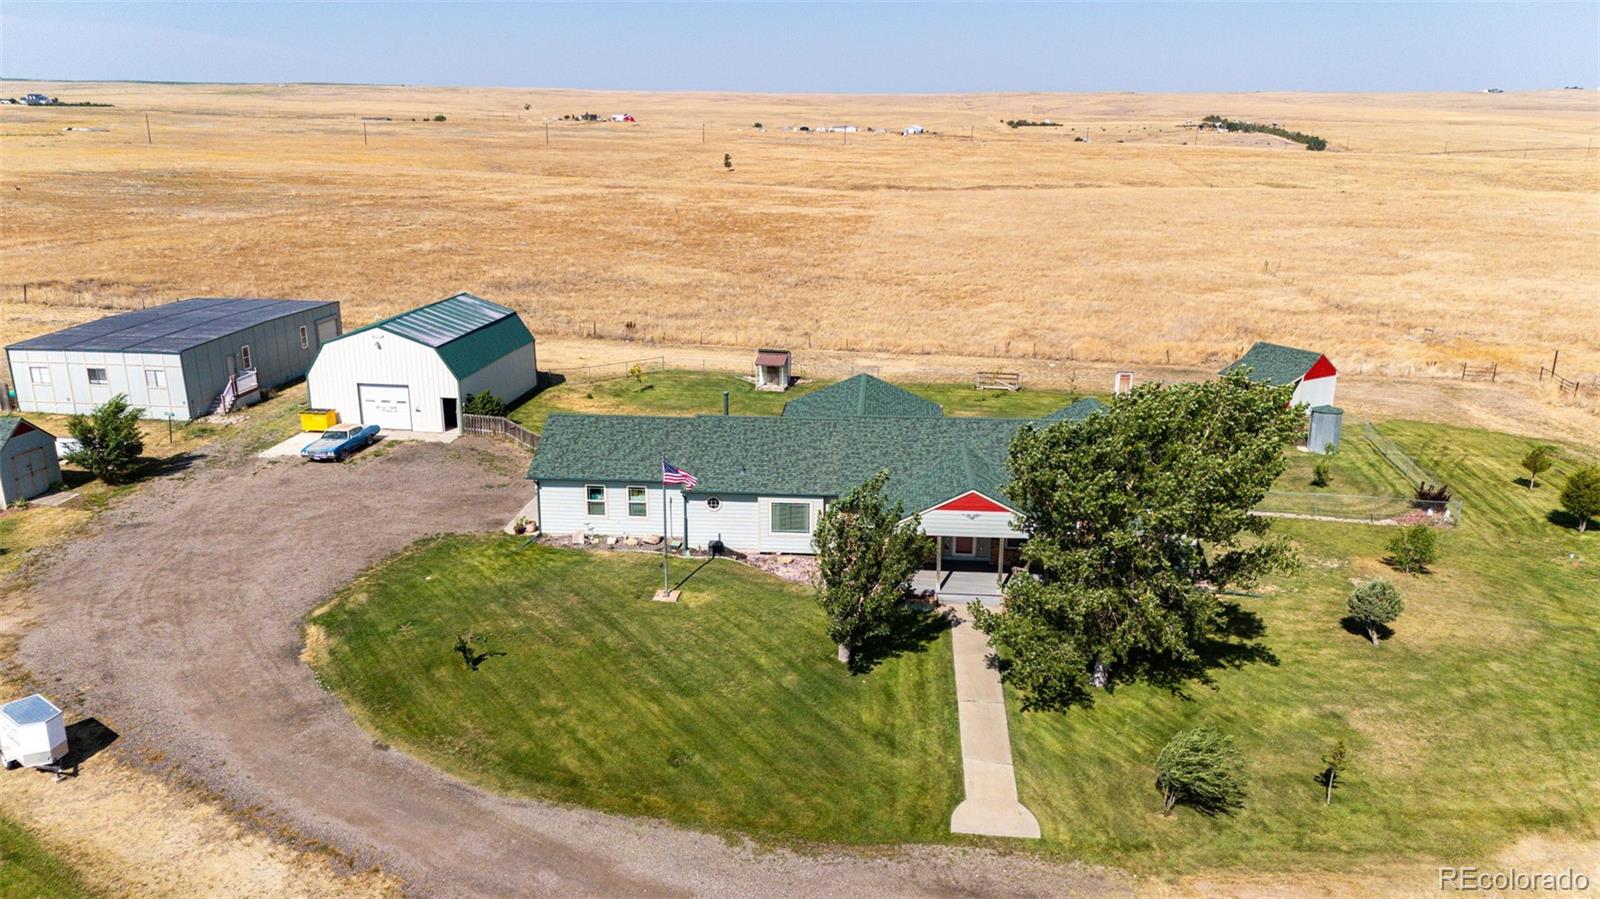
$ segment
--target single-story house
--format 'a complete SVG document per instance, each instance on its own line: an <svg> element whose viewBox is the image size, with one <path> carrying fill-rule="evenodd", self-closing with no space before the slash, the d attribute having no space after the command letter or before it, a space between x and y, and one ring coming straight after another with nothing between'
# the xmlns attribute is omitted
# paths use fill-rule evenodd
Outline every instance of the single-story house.
<svg viewBox="0 0 1600 899"><path fill-rule="evenodd" d="M1009 543L1025 538L1003 494L1008 446L1019 428L1086 419L1104 407L1094 399L1081 400L1040 420L943 417L938 406L870 376L861 375L790 402L781 416L724 416L672 417L560 414L550 416L527 477L537 482L537 520L544 533L645 537L662 534L664 513L671 539L701 549L716 541L742 553L813 553L812 534L824 506L881 470L889 471L888 494L908 515L920 512L923 531L938 538L939 560L1004 566ZM661 485L662 456L699 479L692 491Z"/></svg>
<svg viewBox="0 0 1600 899"><path fill-rule="evenodd" d="M469 396L487 391L507 403L533 390L538 380L534 337L515 311L466 292L355 329L324 345L307 374L311 407L337 410L342 421L376 425L391 430L442 432L459 428L459 415Z"/></svg>
<svg viewBox="0 0 1600 899"><path fill-rule="evenodd" d="M791 384L792 378L791 374L792 356L788 350L782 349L763 348L758 350L755 361L755 385L758 390L779 391L786 391Z"/></svg>
<svg viewBox="0 0 1600 899"><path fill-rule="evenodd" d="M62 479L53 436L22 418L14 416L0 416L0 508L8 507L15 502L45 493Z"/></svg>
<svg viewBox="0 0 1600 899"><path fill-rule="evenodd" d="M62 414L87 413L120 393L149 418L185 421L254 401L264 391L303 378L322 344L339 336L340 310L338 302L274 299L194 298L114 315L9 345L6 352L20 410Z"/></svg>
<svg viewBox="0 0 1600 899"><path fill-rule="evenodd" d="M1245 354L1222 370L1220 375L1243 369L1250 381L1276 386L1294 385L1292 405L1305 404L1309 407L1333 406L1337 379L1337 370L1323 353L1258 341Z"/></svg>

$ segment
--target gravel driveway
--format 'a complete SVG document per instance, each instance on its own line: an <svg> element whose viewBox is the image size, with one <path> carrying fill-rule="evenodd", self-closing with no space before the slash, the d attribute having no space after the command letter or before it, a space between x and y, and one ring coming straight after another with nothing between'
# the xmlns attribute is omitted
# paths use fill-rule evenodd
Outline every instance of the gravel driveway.
<svg viewBox="0 0 1600 899"><path fill-rule="evenodd" d="M1127 891L1113 875L987 851L916 846L891 853L808 855L760 851L668 825L487 794L394 751L378 748L299 660L303 616L365 568L430 533L497 530L531 495L522 455L500 444L468 437L452 445L400 444L341 466L250 459L214 460L144 488L101 518L98 533L66 546L39 576L32 591L41 622L22 644L21 661L65 697L82 688L77 713L97 716L123 735L122 751L156 751L179 760L183 770L243 806L258 805L285 824L398 874L418 893L437 895L1051 895Z"/></svg>

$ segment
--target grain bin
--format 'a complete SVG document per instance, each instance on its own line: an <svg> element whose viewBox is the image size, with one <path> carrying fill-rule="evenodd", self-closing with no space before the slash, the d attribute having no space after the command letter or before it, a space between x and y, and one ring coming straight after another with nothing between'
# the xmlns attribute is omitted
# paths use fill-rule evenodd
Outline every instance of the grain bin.
<svg viewBox="0 0 1600 899"><path fill-rule="evenodd" d="M20 766L37 767L53 767L67 752L68 747L63 715L60 709L41 695L35 694L0 706L0 758L7 769Z"/></svg>
<svg viewBox="0 0 1600 899"><path fill-rule="evenodd" d="M1329 405L1319 405L1310 410L1310 427L1307 448L1312 453L1324 454L1336 452L1339 446L1342 426L1342 409Z"/></svg>

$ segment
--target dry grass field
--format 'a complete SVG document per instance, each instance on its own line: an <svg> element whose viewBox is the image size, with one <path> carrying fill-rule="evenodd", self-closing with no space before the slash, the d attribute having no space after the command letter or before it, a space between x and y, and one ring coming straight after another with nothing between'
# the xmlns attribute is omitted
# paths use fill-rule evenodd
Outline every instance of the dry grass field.
<svg viewBox="0 0 1600 899"><path fill-rule="evenodd" d="M466 288L522 309L541 338L604 337L743 348L760 343L855 353L997 356L1140 365L1211 366L1258 338L1313 345L1333 353L1345 370L1411 376L1493 361L1529 376L1559 347L1564 374L1600 375L1600 148L1600 96L1591 91L1428 95L1131 95L789 96L386 87L6 83L0 94L40 91L115 108L0 108L0 339L6 342L116 309L191 295L282 295L341 299L351 324ZM1210 113L1281 124L1331 141L1323 154L1262 135L1199 134L1180 125ZM783 130L848 122L893 133L819 134ZM583 112L635 114L634 124L559 121ZM1062 121L1064 127L1007 129L1002 118ZM911 122L935 133L901 136Z"/></svg>

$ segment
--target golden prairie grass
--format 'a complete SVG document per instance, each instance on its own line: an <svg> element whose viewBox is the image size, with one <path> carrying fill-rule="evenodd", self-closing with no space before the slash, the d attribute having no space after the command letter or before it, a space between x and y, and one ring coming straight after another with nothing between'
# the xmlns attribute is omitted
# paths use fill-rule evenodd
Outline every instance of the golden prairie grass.
<svg viewBox="0 0 1600 899"><path fill-rule="evenodd" d="M12 88L116 103L113 109L0 107L0 332L6 342L119 308L193 295L309 296L341 300L352 325L465 288L521 309L540 336L603 336L741 348L761 344L878 354L937 354L1210 366L1258 338L1319 347L1348 369L1405 373L1492 361L1533 371L1559 347L1565 373L1600 374L1600 159L1590 147L1600 123L1593 92L1408 95L1147 95L788 96L372 87L13 83ZM1258 135L1197 134L1178 125L1210 113L1275 122L1331 140L1324 154ZM915 122L937 134L806 134L783 127L842 123L896 130ZM634 113L638 124L545 121L582 111ZM1007 129L1001 118L1055 119L1063 128Z"/></svg>

